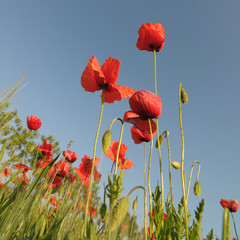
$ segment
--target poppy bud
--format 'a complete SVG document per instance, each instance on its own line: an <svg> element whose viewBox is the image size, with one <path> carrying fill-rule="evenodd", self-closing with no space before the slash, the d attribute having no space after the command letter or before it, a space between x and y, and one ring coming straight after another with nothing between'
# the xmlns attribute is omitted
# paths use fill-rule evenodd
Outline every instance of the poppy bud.
<svg viewBox="0 0 240 240"><path fill-rule="evenodd" d="M113 231L121 224L121 223L125 217L128 211L129 205L129 201L128 197L124 197L120 199L119 200L114 207L112 211L112 215L110 220L109 222L109 226L112 232Z"/></svg>
<svg viewBox="0 0 240 240"><path fill-rule="evenodd" d="M100 215L103 221L105 219L108 209L106 204L104 203L103 203L100 209Z"/></svg>
<svg viewBox="0 0 240 240"><path fill-rule="evenodd" d="M161 135L159 136L159 140L160 146L161 146L163 142L163 135ZM156 140L155 147L158 148L158 140Z"/></svg>
<svg viewBox="0 0 240 240"><path fill-rule="evenodd" d="M138 197L136 197L136 198L133 202L132 206L134 213L136 211L137 207L137 201Z"/></svg>
<svg viewBox="0 0 240 240"><path fill-rule="evenodd" d="M109 148L111 144L111 134L110 130L107 130L104 134L102 138L102 148L104 153L106 153Z"/></svg>
<svg viewBox="0 0 240 240"><path fill-rule="evenodd" d="M196 196L200 196L201 192L201 186L199 182L200 181L196 181L195 185L194 186L194 193Z"/></svg>
<svg viewBox="0 0 240 240"><path fill-rule="evenodd" d="M181 102L184 104L188 102L188 97L186 92L183 88L181 91Z"/></svg>
<svg viewBox="0 0 240 240"><path fill-rule="evenodd" d="M175 161L176 162L171 162L172 167L173 167L178 170L178 169L182 168L181 167L180 163Z"/></svg>

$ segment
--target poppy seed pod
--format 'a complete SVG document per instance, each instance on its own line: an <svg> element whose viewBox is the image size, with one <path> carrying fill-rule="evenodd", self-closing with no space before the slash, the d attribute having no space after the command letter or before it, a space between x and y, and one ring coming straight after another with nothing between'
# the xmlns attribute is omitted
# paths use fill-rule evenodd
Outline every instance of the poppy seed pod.
<svg viewBox="0 0 240 240"><path fill-rule="evenodd" d="M159 136L159 140L160 146L161 146L163 142L163 135L161 135ZM158 148L158 140L156 140L155 147Z"/></svg>
<svg viewBox="0 0 240 240"><path fill-rule="evenodd" d="M129 205L129 201L128 197L124 197L120 199L119 200L114 207L112 211L111 219L110 220L108 224L109 224L109 228L113 231L119 226L125 217L128 211Z"/></svg>
<svg viewBox="0 0 240 240"><path fill-rule="evenodd" d="M147 90L140 90L133 94L133 95L129 100L129 105L133 112L139 115L144 119L153 118L159 118L161 114L162 110L162 101L160 97L151 92Z"/></svg>
<svg viewBox="0 0 240 240"><path fill-rule="evenodd" d="M178 170L178 169L182 168L181 167L180 163L175 161L176 162L171 162L172 167L173 167Z"/></svg>
<svg viewBox="0 0 240 240"><path fill-rule="evenodd" d="M184 104L188 102L188 97L186 92L183 88L181 91L181 102Z"/></svg>
<svg viewBox="0 0 240 240"><path fill-rule="evenodd" d="M195 185L194 186L194 193L196 196L200 196L201 192L201 186L199 182L200 181L196 181Z"/></svg>
<svg viewBox="0 0 240 240"><path fill-rule="evenodd" d="M102 138L102 148L104 153L106 153L109 148L111 144L111 134L110 130L107 130L104 134Z"/></svg>

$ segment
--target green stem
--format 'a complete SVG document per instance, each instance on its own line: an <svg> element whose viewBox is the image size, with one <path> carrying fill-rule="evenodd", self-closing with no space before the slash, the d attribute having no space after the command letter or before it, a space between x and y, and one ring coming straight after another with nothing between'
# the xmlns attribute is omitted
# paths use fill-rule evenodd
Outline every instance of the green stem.
<svg viewBox="0 0 240 240"><path fill-rule="evenodd" d="M120 133L118 146L116 155L115 164L115 168L114 175L117 175L118 167L118 161L119 155L121 144L123 132L124 124L124 123L121 119L122 126L121 124L121 129Z"/></svg>
<svg viewBox="0 0 240 240"><path fill-rule="evenodd" d="M237 232L235 221L233 213L231 212L232 217L234 225L235 235L236 233L237 240L239 240L239 238Z"/></svg>
<svg viewBox="0 0 240 240"><path fill-rule="evenodd" d="M91 191L92 185L93 174L95 162L96 149L98 136L100 128L102 116L103 110L104 101L103 103L103 97L101 97L101 108L100 112L98 125L95 138L94 145L93 154L92 165L90 177L88 190L87 199L86 207L85 211L84 220L84 226L83 226L85 237L86 235L86 231L87 219L87 215L89 203L89 199Z"/></svg>
<svg viewBox="0 0 240 240"><path fill-rule="evenodd" d="M111 130L113 123L118 120L123 124L123 120L120 118L117 118L113 119L110 125L108 130Z"/></svg>
<svg viewBox="0 0 240 240"><path fill-rule="evenodd" d="M199 177L200 167L200 163L196 160L195 160L192 165L189 178L187 192L186 200L188 203L188 198L189 194L190 186L192 176L193 168L196 162L197 164L198 162L198 167L197 180L198 182Z"/></svg>
<svg viewBox="0 0 240 240"><path fill-rule="evenodd" d="M184 175L184 138L182 124L182 119L181 102L181 94L182 86L180 82L179 89L179 118L181 134L182 146L181 163L181 179L182 185L183 199L184 211L185 219L185 223L186 239L184 240L188 240L189 239L188 232L188 224L187 209L186 192L186 185Z"/></svg>
<svg viewBox="0 0 240 240"><path fill-rule="evenodd" d="M138 186L134 187L128 194L127 196L129 199L130 196L135 190L140 188L144 190L145 192L145 188L142 186Z"/></svg>
<svg viewBox="0 0 240 240"><path fill-rule="evenodd" d="M144 189L145 187L144 196L144 236L145 240L147 240L147 188L146 173L146 145L144 141Z"/></svg>
<svg viewBox="0 0 240 240"><path fill-rule="evenodd" d="M162 167L161 154L159 138L159 132L158 123L158 119L156 119L156 130L157 134L158 150L159 161L160 171L161 187L161 200L162 210L164 207L164 190L163 173ZM156 50L154 50L154 75L155 91L155 95L157 95L157 85L156 68Z"/></svg>
<svg viewBox="0 0 240 240"><path fill-rule="evenodd" d="M151 138L151 144L149 156L148 173L148 185L149 201L149 207L150 215L149 219L150 223L150 237L152 233L152 229L151 225L152 227L151 221L152 223L152 216L151 218L152 212L152 204L151 195L152 195L151 193L150 178L151 160L153 147L153 137L152 132L151 121L152 120L148 119L149 126Z"/></svg>
<svg viewBox="0 0 240 240"><path fill-rule="evenodd" d="M173 209L173 194L172 185L171 170L171 158L170 143L168 135L169 137L169 131L167 131L169 130L165 131L165 136L167 139L168 149L169 165L169 183L171 198L171 209Z"/></svg>

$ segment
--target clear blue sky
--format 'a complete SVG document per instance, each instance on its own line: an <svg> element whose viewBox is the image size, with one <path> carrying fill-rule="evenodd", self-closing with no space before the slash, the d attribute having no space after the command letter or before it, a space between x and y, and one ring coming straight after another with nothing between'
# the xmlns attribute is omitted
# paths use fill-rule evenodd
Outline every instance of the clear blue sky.
<svg viewBox="0 0 240 240"><path fill-rule="evenodd" d="M202 194L200 198L190 193L189 206L192 214L203 196L206 203L203 218L203 238L213 226L216 235L221 236L222 216L223 210L219 203L221 197L240 200L239 175L240 157L239 158L240 133L239 83L240 69L239 65L240 53L239 12L240 2L236 0L228 1L221 0L179 1L140 0L136 1L85 1L77 0L65 1L61 0L41 1L0 1L0 89L24 75L28 84L19 94L15 102L21 118L25 124L26 115L35 115L43 119L40 133L53 136L61 142L61 149L65 150L70 140L75 141L71 151L76 151L81 158L86 154L91 156L100 107L100 92L93 93L85 92L80 83L80 77L90 57L96 56L101 65L109 55L122 61L118 83L138 90L147 89L154 92L153 69L153 54L136 49L137 32L141 24L149 22L161 22L165 28L166 38L164 48L157 55L158 92L163 102L163 112L159 119L161 132L167 129L170 131L170 141L173 161L180 161L181 153L181 141L178 117L178 86L181 81L189 97L189 103L183 106L183 124L185 139L185 167L187 179L193 160L201 161L200 181L202 186ZM127 157L133 161L135 165L131 170L126 171L124 180L125 194L136 185L143 185L143 145L134 145L130 135L130 124L126 124L122 143L128 145ZM104 133L113 118L120 117L129 110L128 101L124 100L113 104L105 104L100 136ZM98 169L103 175L100 186L105 182L112 163L110 159L103 156L99 140L96 156L102 158ZM178 203L182 193L180 179L180 172L173 171L174 203ZM153 190L159 178L159 168L156 149L152 161L151 181ZM162 148L165 188L165 197L168 189L168 170L167 145L165 141ZM118 123L113 128L113 140L118 140L120 128ZM137 213L141 224L144 217L140 206ZM240 228L239 211L235 216L238 228ZM139 198L143 198L143 193L138 191ZM195 168L194 179L197 172Z"/></svg>

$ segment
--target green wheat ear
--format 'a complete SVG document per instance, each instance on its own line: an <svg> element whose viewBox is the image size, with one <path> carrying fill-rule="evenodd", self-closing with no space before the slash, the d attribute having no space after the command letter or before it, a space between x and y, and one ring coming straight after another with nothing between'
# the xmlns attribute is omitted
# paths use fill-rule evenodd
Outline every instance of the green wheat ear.
<svg viewBox="0 0 240 240"><path fill-rule="evenodd" d="M102 138L102 148L104 153L106 153L110 146L111 142L111 134L110 130L107 130L104 134Z"/></svg>
<svg viewBox="0 0 240 240"><path fill-rule="evenodd" d="M112 211L111 218L109 222L109 228L113 231L119 226L125 217L128 211L129 205L129 201L128 197L124 197L120 199L119 200L114 207Z"/></svg>

